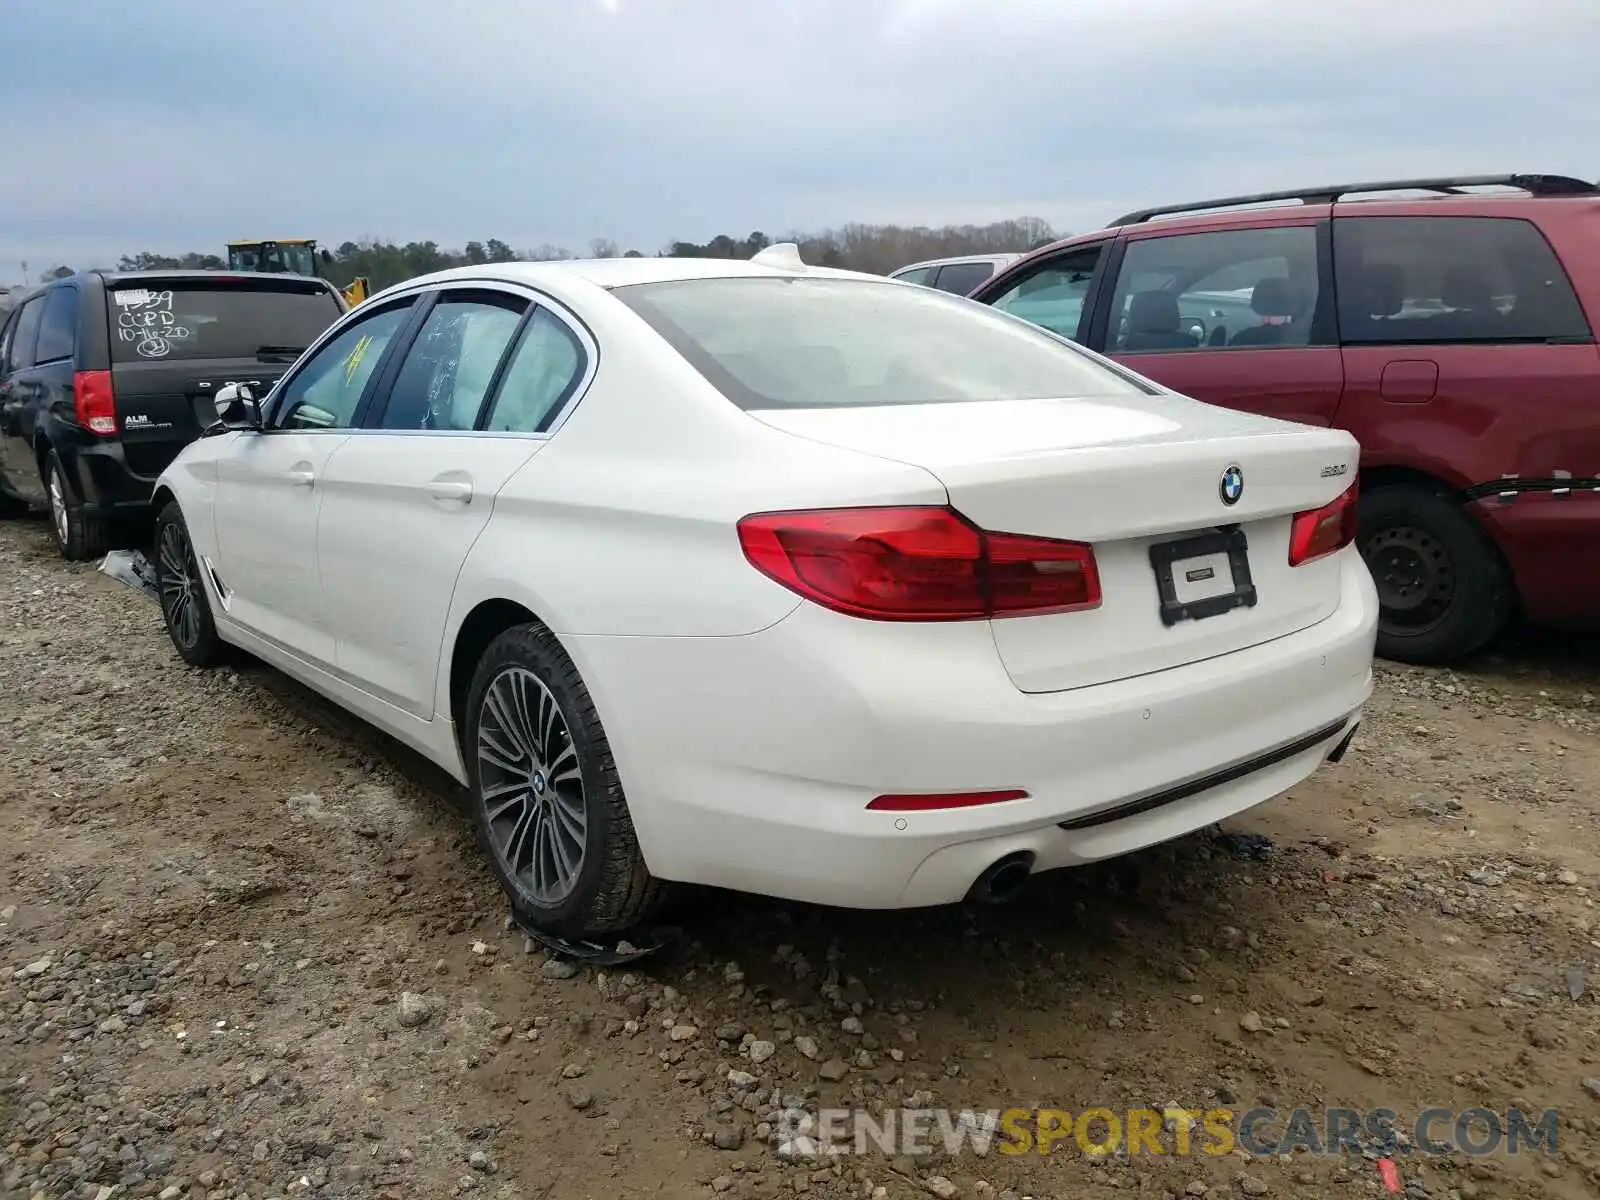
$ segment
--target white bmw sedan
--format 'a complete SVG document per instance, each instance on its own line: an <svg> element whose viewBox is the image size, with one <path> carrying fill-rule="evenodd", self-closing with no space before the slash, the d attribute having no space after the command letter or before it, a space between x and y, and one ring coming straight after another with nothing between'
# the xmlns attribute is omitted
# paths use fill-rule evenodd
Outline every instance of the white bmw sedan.
<svg viewBox="0 0 1600 1200"><path fill-rule="evenodd" d="M1021 320L934 289L804 265L787 244L747 262L648 258L459 268L394 287L345 315L259 401L241 386L221 389L217 423L160 478L155 556L166 625L182 659L202 667L241 647L431 758L471 789L483 849L522 922L561 937L615 935L642 922L672 881L842 906L907 907L1011 895L1030 873L1111 857L1206 826L1279 795L1346 750L1370 691L1377 605L1371 577L1352 545L1358 447L1348 434L1223 410L1182 397Z"/></svg>

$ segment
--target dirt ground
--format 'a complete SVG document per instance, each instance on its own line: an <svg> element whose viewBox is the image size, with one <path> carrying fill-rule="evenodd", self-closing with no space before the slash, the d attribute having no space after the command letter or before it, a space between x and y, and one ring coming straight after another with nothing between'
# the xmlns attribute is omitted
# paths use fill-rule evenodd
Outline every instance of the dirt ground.
<svg viewBox="0 0 1600 1200"><path fill-rule="evenodd" d="M1586 1197L1600 1192L1600 973L1594 897L1600 884L1600 650L1592 640L1514 641L1468 672L1383 668L1369 720L1349 759L1228 828L1270 839L1196 837L1113 867L1043 877L1010 908L864 915L720 894L692 895L675 918L689 936L672 957L608 972L574 969L529 948L472 848L453 787L436 771L263 666L209 675L184 668L169 648L154 604L128 586L55 558L42 522L0 525L0 1195L23 1197L592 1197L671 1196L1354 1197L1386 1194L1374 1155L1084 1154L1069 1137L1052 1154L781 1156L777 1110L925 1108L1392 1108L1402 1132L1424 1107L1561 1110L1556 1153L1397 1157L1408 1197Z"/></svg>

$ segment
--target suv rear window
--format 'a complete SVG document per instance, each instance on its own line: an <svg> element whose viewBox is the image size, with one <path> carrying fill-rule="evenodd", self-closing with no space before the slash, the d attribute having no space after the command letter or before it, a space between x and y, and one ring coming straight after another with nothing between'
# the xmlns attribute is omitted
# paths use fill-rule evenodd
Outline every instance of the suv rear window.
<svg viewBox="0 0 1600 1200"><path fill-rule="evenodd" d="M160 360L258 359L292 360L336 320L342 311L331 291L184 282L167 288L133 284L107 290L113 364Z"/></svg>
<svg viewBox="0 0 1600 1200"><path fill-rule="evenodd" d="M932 289L836 278L729 277L621 286L612 293L642 317L731 401L746 410L975 402L1143 394L1146 389L1059 338L1025 322Z"/></svg>

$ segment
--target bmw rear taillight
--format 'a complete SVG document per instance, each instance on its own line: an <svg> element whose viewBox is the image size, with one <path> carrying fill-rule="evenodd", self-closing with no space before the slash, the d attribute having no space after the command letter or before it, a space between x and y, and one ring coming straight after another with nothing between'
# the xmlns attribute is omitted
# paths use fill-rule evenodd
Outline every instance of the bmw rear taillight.
<svg viewBox="0 0 1600 1200"><path fill-rule="evenodd" d="M73 379L76 417L77 424L95 434L108 435L117 433L112 376L110 371L82 371L75 374Z"/></svg>
<svg viewBox="0 0 1600 1200"><path fill-rule="evenodd" d="M1354 542L1357 526L1358 484L1354 484L1332 502L1318 509L1298 513L1293 516L1288 558L1290 566L1300 566L1333 553Z"/></svg>
<svg viewBox="0 0 1600 1200"><path fill-rule="evenodd" d="M755 514L738 522L738 535L748 562L775 581L819 605L853 616L885 621L933 621L983 619L1076 611L1099 606L1101 589L1093 547L1085 543L981 530L948 506L915 506L808 510Z"/></svg>

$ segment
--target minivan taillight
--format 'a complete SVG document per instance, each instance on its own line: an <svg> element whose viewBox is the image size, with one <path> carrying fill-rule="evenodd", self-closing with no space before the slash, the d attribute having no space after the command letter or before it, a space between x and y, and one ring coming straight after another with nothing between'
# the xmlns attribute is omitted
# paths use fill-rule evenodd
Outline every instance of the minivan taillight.
<svg viewBox="0 0 1600 1200"><path fill-rule="evenodd" d="M1355 539L1357 527L1357 504L1359 485L1354 484L1333 501L1318 509L1298 513L1293 516L1288 558L1289 566L1298 566L1326 556L1343 548Z"/></svg>
<svg viewBox="0 0 1600 1200"><path fill-rule="evenodd" d="M112 376L110 371L85 371L75 373L73 381L77 424L95 434L108 435L117 433Z"/></svg>
<svg viewBox="0 0 1600 1200"><path fill-rule="evenodd" d="M1101 590L1093 547L1084 543L981 530L952 508L937 506L851 508L764 513L747 516L738 523L738 537L748 561L767 576L800 595L834 611L869 619L895 621L969 620L1076 611L1099 606Z"/></svg>

